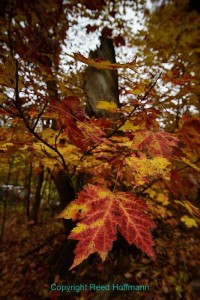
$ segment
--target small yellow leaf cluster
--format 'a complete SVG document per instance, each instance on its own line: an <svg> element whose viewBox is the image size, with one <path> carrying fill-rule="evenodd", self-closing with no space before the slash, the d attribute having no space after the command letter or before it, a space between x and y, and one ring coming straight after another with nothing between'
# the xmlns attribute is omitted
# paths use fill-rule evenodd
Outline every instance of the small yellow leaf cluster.
<svg viewBox="0 0 200 300"><path fill-rule="evenodd" d="M145 157L143 158L131 157L126 159L128 166L132 168L131 169L136 180L136 185L141 185L150 180L156 178L161 177L166 180L170 180L170 167L168 167L172 164L165 158L161 157L155 157L151 159L149 159Z"/></svg>

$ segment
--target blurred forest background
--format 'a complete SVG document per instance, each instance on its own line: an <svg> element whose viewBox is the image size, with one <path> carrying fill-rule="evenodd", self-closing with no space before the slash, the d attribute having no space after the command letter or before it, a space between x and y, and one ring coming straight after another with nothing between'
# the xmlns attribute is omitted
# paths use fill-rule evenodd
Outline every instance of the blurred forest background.
<svg viewBox="0 0 200 300"><path fill-rule="evenodd" d="M70 299L84 300L129 299L198 299L200 294L200 237L199 226L200 190L199 160L200 156L199 122L200 96L199 73L200 51L200 7L198 1L188 0L161 1L91 0L48 0L44 1L0 0L0 191L0 278L0 300ZM68 220L59 220L55 217L66 205L75 199L85 183L114 185L118 172L106 171L106 157L102 157L105 168L100 169L92 167L96 160L88 155L86 146L81 143L81 133L69 117L65 123L62 111L66 111L78 120L91 117L91 124L105 130L119 118L118 111L114 114L96 107L98 100L112 101L118 107L138 108L136 121L126 123L115 136L123 152L123 132L131 133L139 128L158 129L177 135L185 146L189 163L173 165L180 173L174 173L170 190L157 179L137 189L137 194L147 201L157 228L152 232L155 243L155 258L149 258L134 246L129 246L120 234L104 264L95 253L73 270L68 270L73 262L75 241L66 239L75 223ZM126 283L150 286L150 292L85 291L67 294L49 290L52 283L60 284L87 283L105 284L112 283ZM94 59L100 57L113 63L132 63L136 65L135 69L128 67L121 68L116 72L109 70L98 73L84 63L81 54ZM130 192L132 177L121 178L119 189ZM104 92L97 83L100 75L106 78L107 86ZM68 125L67 138L62 134ZM124 109L124 116L130 113ZM114 163L119 164L115 156Z"/></svg>

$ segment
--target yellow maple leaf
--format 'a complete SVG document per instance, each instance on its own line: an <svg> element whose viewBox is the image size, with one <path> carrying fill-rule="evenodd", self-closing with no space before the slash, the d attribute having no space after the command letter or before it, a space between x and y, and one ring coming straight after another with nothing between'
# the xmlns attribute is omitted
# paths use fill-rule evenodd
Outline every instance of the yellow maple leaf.
<svg viewBox="0 0 200 300"><path fill-rule="evenodd" d="M0 75L1 73L0 80L0 84L7 87L12 88L16 88L16 62L13 58L9 56L6 60L3 67L0 66ZM18 76L18 89L19 91L23 88L22 79L21 81L21 76Z"/></svg>
<svg viewBox="0 0 200 300"><path fill-rule="evenodd" d="M165 158L161 157L155 157L151 159L146 158L146 155L141 158L135 157L133 156L126 159L126 161L127 165L131 168L131 172L132 171L136 181L136 185L141 185L147 182L151 179L152 179L160 177L166 180L170 180L170 172L171 168L170 167L171 163Z"/></svg>
<svg viewBox="0 0 200 300"><path fill-rule="evenodd" d="M146 86L144 83L137 83L139 84L135 84L137 85L132 89L128 91L130 94L138 95L142 94L145 90Z"/></svg>
<svg viewBox="0 0 200 300"><path fill-rule="evenodd" d="M100 109L102 109L112 111L117 109L117 106L115 102L111 101L112 102L104 101L103 100L98 102L96 107Z"/></svg>
<svg viewBox="0 0 200 300"><path fill-rule="evenodd" d="M135 125L129 120L128 120L121 126L121 130L129 130L136 131L140 129L145 129L145 128L144 124L141 124Z"/></svg>

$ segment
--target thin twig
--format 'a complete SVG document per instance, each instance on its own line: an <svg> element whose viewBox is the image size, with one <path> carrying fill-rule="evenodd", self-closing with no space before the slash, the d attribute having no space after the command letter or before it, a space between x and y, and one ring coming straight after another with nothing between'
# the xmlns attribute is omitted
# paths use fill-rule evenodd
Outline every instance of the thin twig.
<svg viewBox="0 0 200 300"><path fill-rule="evenodd" d="M37 119L33 127L33 129L34 131L41 117L44 112L44 111L46 108L49 102L48 100L47 100L44 106L41 111L38 115Z"/></svg>
<svg viewBox="0 0 200 300"><path fill-rule="evenodd" d="M16 58L16 66L15 79L16 81L15 85L16 83L15 90L15 94L16 92L15 98L16 104L15 104L18 109L19 103L19 81L18 66L19 68L18 64L18 60Z"/></svg>
<svg viewBox="0 0 200 300"><path fill-rule="evenodd" d="M15 92L16 93L15 98L14 104L17 109L19 113L19 116L23 121L26 127L33 136L34 136L45 145L50 149L52 150L60 157L62 165L67 172L67 166L64 158L57 148L54 147L47 142L35 132L35 124L33 128L32 129L22 110L19 104L19 95L18 84L19 80L18 69L18 60L16 60L16 72L15 77L16 81Z"/></svg>
<svg viewBox="0 0 200 300"><path fill-rule="evenodd" d="M122 119L122 123L117 126L112 133L108 134L107 137L108 138L109 138L119 130L126 122L132 115L135 111L137 107L136 105L132 110L124 119L123 121ZM160 73L158 77L153 84L151 84L149 88L145 94L142 98L141 101L144 101L149 94L152 89L153 89L156 84L158 80L161 76L162 73Z"/></svg>

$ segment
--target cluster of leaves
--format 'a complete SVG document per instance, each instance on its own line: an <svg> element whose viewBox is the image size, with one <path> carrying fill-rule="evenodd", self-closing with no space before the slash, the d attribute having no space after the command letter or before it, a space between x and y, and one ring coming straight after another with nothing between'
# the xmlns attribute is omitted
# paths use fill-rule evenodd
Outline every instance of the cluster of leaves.
<svg viewBox="0 0 200 300"><path fill-rule="evenodd" d="M155 224L146 213L147 208L143 199L138 196L139 191L145 191L147 186L159 181L163 182L170 191L176 189L174 179L178 172L177 165L181 165L180 169L188 165L195 169L199 170L192 160L199 155L199 134L200 120L186 115L181 119L179 128L175 134L160 130L156 118L160 112L154 108L144 109L144 104L137 102L134 107L124 106L120 109L102 102L100 107L121 115L119 122L111 121L90 119L86 118L83 108L79 108L79 98L70 96L59 104L54 101L41 113L27 112L32 119L29 123L24 109L16 98L13 102L13 108L6 107L6 111L24 122L28 130L27 138L23 131L23 138L19 138L12 128L7 128L6 139L1 146L1 151L5 156L19 148L23 151L31 151L45 165L50 169L53 160L53 167L66 168L71 172L89 174L91 178L91 184L86 186L84 191L79 193L78 199L69 204L59 217L80 220L68 238L80 240L75 251L76 255L73 267L79 264L92 253L98 252L104 261L111 248L119 230L129 243L133 243L149 255L153 255L152 247L153 243L149 230L155 227ZM42 118L46 118L50 116L57 120L59 131L51 129L35 130L35 124ZM150 86L143 98L144 102L154 86ZM133 193L120 191L127 188L133 188ZM104 62L98 62L98 67L105 68ZM116 64L116 69L122 66ZM106 66L112 69L114 65ZM118 136L119 131L124 134ZM100 176L103 180L99 182Z"/></svg>
<svg viewBox="0 0 200 300"><path fill-rule="evenodd" d="M198 105L196 98L190 102L189 97L197 94L196 85L199 79L196 69L196 29L199 18L195 13L188 14L186 24L193 29L192 44L188 42L187 46L194 55L194 60L178 54L183 53L181 47L175 54L170 52L171 35L163 37L161 48L157 49L158 45L156 26L159 16L155 13L152 17L149 37L150 41L145 44L138 35L133 41L143 56L142 63L140 58L124 63L115 63L87 58L79 53L72 55L75 60L98 69L118 70L124 84L121 89L122 98L127 97L119 109L114 103L106 103L105 99L99 99L98 107L107 111L116 118L102 119L89 118L84 111L83 103L84 99L83 92L73 88L60 70L56 71L59 65L60 44L56 49L57 53L54 58L54 49L46 47L50 45L47 35L43 35L37 46L28 49L16 44L16 52L22 60L16 60L10 54L1 66L1 96L0 101L2 117L1 140L0 150L3 157L7 157L18 151L24 155L31 152L31 159L36 160L54 172L64 169L75 187L78 180L82 177L84 188L58 217L77 221L77 225L72 231L69 238L78 240L73 267L77 266L92 253L98 252L104 261L120 231L129 244L134 244L148 255L153 256L153 242L150 231L155 227L155 220L168 214L164 207L174 200L169 194L174 193L178 201L188 209L193 221L188 221L187 216L180 219L187 224L197 226L199 215L199 209L187 203L190 186L185 184L188 173L195 177L199 170L200 143L199 145L200 120L196 112ZM180 45L184 46L186 41L179 31L175 33L174 40L180 39ZM31 29L20 25L24 22L20 22L16 25L22 27L18 32L30 34ZM156 51L159 62L154 61L147 48L151 51ZM36 9L35 19L31 21L35 27L40 21ZM173 30L166 31L167 19L162 22L163 29L158 32L165 31L172 34ZM147 67L146 78L137 78ZM172 3L166 8L175 14L175 9ZM195 114L186 108L190 105L195 106ZM172 69L165 70L164 63L172 64ZM51 87L59 81L57 92ZM172 26L181 20L174 14L175 21ZM197 186L197 182L190 180L192 187ZM55 37L57 34L54 22L53 30ZM57 30L62 32L63 28L61 23ZM168 60L163 49L168 49ZM152 197L152 187L157 191ZM46 43L45 50L39 46ZM104 4L100 1L97 10ZM38 40L36 31L34 40ZM164 74L159 72L164 67ZM48 19L49 10L45 17ZM85 1L86 7L90 3ZM183 13L181 19L186 18ZM163 88L167 85L167 91Z"/></svg>

